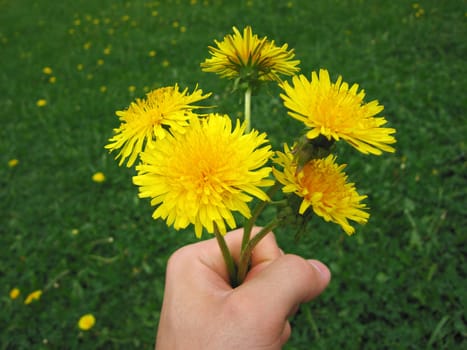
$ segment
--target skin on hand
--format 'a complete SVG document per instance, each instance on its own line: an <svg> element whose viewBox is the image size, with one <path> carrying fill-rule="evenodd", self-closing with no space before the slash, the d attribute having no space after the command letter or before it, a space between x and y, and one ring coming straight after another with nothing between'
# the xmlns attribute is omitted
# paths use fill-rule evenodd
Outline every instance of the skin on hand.
<svg viewBox="0 0 467 350"><path fill-rule="evenodd" d="M299 304L312 300L324 290L330 281L330 273L327 267L317 260L307 260L295 255L283 253L277 245L274 235L270 233L263 238L253 251L252 255L251 268L243 284L234 289L229 285L229 276L215 238L183 247L172 255L167 265L166 286L156 342L156 350L201 349L205 350L254 349L268 350L280 349L290 336L291 330L288 319L297 309ZM227 234L225 238L235 260L238 261L243 229L238 229ZM259 228L254 228L253 234L259 233Z"/></svg>

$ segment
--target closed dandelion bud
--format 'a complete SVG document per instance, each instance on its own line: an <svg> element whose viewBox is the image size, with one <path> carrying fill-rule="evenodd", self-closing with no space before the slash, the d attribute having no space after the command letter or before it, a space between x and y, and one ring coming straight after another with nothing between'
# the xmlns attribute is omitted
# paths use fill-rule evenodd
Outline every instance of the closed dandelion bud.
<svg viewBox="0 0 467 350"><path fill-rule="evenodd" d="M326 158L327 156L331 154L335 140L330 140L323 136L320 136L314 139L309 139L303 136L296 145L293 146L292 152L294 155L294 159L299 167L296 168L300 169L311 160L314 159Z"/></svg>
<svg viewBox="0 0 467 350"><path fill-rule="evenodd" d="M278 209L277 217L281 222L289 227L295 231L295 240L298 241L305 232L307 225L311 220L313 215L313 211L309 208L302 214L299 213L299 209L302 201L302 198L297 195L293 193L289 193L286 197L285 205Z"/></svg>

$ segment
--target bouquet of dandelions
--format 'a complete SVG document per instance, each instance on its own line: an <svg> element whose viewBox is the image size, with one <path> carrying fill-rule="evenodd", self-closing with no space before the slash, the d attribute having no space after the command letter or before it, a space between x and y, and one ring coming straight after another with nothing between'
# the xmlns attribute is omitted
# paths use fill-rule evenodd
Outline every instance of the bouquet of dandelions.
<svg viewBox="0 0 467 350"><path fill-rule="evenodd" d="M232 121L229 116L212 113L195 113L202 107L194 104L209 97L196 87L192 93L180 89L178 85L160 88L148 93L145 99L138 99L125 110L115 112L121 122L105 147L111 151L119 150L117 157L130 168L139 160L133 182L139 189L139 198L151 198L151 205L156 207L152 217L164 219L168 225L180 230L193 223L196 236L200 238L204 229L216 237L227 267L232 287L241 284L247 274L252 250L263 237L280 224L305 223L311 216L312 212L328 221L336 223L350 236L355 230L348 220L364 225L370 216L363 201L367 197L358 193L343 171L345 164L337 164L332 145L342 139L364 154L380 155L383 151L394 153L395 129L383 127L387 121L382 117L374 117L384 109L377 101L363 102L365 94L357 84L350 86L339 77L333 84L327 70L312 72L310 81L305 75L297 75L299 62L286 44L280 47L265 37L260 39L249 26L241 32L236 28L220 42L215 41L216 47L209 47L211 57L201 63L202 69L235 81L235 87L244 91L245 100L244 121ZM273 152L265 134L251 128L251 98L253 88L266 81L277 82L284 93L280 94L289 116L305 124L305 130L292 146L285 144L282 151ZM245 218L240 260L235 263L224 239L226 231L236 227L235 212ZM267 205L283 205L277 216L258 233L252 237L251 232L256 220ZM272 202L271 197L282 187L284 200ZM283 81L279 75L293 76L291 82ZM253 209L249 207L254 197L258 198Z"/></svg>

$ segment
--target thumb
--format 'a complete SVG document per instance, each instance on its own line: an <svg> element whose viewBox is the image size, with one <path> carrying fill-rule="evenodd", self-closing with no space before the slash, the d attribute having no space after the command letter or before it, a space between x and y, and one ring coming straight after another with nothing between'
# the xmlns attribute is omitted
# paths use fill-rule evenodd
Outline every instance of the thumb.
<svg viewBox="0 0 467 350"><path fill-rule="evenodd" d="M288 254L280 257L269 264L266 268L237 288L237 292L243 294L243 297L250 300L251 304L268 314L269 312L271 317L279 318L283 320L290 316L296 309L298 304L306 302L311 300L320 294L328 285L331 277L329 269L322 263L316 260L306 260L296 255Z"/></svg>

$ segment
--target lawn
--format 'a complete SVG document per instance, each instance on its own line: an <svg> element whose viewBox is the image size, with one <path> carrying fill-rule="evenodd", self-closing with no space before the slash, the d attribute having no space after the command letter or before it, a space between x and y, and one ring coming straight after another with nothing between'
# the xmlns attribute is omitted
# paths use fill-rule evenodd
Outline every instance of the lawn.
<svg viewBox="0 0 467 350"><path fill-rule="evenodd" d="M360 191L368 195L367 203L371 210L371 220L350 238L337 226L314 217L307 232L298 242L286 227L275 230L280 246L286 251L322 260L332 269L333 279L323 296L302 307L292 321L293 334L285 349L456 349L467 347L466 307L466 170L467 10L467 0L419 1L347 0L233 1L221 0L93 1L0 0L0 48L1 52L0 95L0 303L0 349L128 349L153 347L163 292L165 267L169 255L181 246L196 241L192 229L176 231L151 218L152 209L148 201L137 198L138 189L130 182L135 170L120 166L104 148L119 122L115 114L152 89L177 84L192 91L195 86L213 94L209 102L234 118L242 115L242 97L231 92L229 82L201 70L199 64L208 57L208 46L232 32L232 27L252 26L254 32L294 49L303 74L326 67L334 80L340 75L350 84L357 83L366 91L366 101L377 99L383 106L388 125L397 129L397 152L379 157L360 154L346 147L339 148L339 155L348 165L347 172ZM285 141L291 141L301 127L287 115L274 84L269 84L253 98L253 127L266 132L275 150ZM95 325L86 332L78 328L79 317L91 313L96 319ZM40 299L25 305L27 295L41 289ZM105 182L93 182L93 174L103 172ZM10 292L17 287L19 295Z"/></svg>

